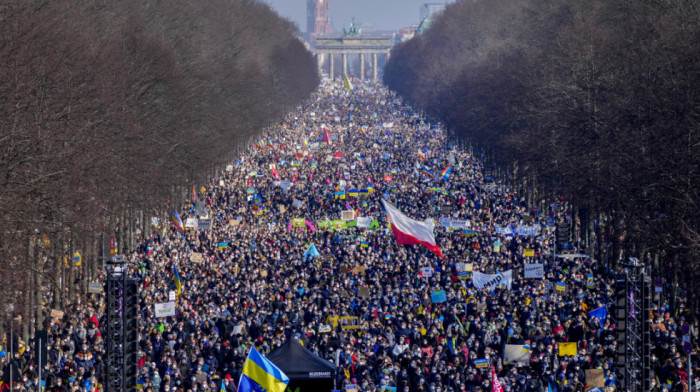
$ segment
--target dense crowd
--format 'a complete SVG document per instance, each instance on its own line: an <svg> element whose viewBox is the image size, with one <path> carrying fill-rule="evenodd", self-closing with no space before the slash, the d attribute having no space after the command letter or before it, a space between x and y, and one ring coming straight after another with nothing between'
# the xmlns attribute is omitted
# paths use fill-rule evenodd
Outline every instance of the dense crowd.
<svg viewBox="0 0 700 392"><path fill-rule="evenodd" d="M185 227L190 218L211 219L211 229L186 228L164 221L128 258L140 284L140 387L147 392L234 391L249 347L254 346L265 355L291 338L318 355L338 365L338 389L354 383L364 391L491 391L491 366L506 391L584 391L587 370L602 369L603 390L615 391L619 374L613 358L618 346L614 317L591 318L588 312L612 303L613 281L593 260L585 257L553 257L554 225L571 219L567 205L555 200L545 211L528 206L502 182L485 178L482 165L472 153L449 143L439 126L425 122L382 87L366 84L350 90L326 81L315 96L255 142L248 151L203 189L196 189L188 205L179 212ZM95 294L76 305L62 319L46 318L49 335L48 362L44 374L47 392L102 391L99 381L104 372L103 299ZM654 321L653 390L687 391L688 377L679 329L687 308L670 309L664 297L650 311ZM435 237L444 259L422 247L397 245L380 201L384 199L415 220L435 219ZM3 379L8 380L8 358L16 365L16 391L38 391L38 374L30 342L14 353L3 355ZM176 301L177 316L156 319L153 304L168 302L169 292L175 290L173 266L177 265L183 290ZM491 285L477 290L471 276L476 273L495 274L513 270L511 287ZM543 264L543 277L524 278L525 264ZM506 348L520 345L525 359L506 361ZM536 232L518 236L519 226L537 228ZM573 342L565 356L558 350L563 342ZM360 227L358 218L370 218L371 227ZM447 219L467 222L454 229ZM315 257L307 252L312 244L319 253ZM444 290L444 301L433 295ZM694 389L700 381L694 369ZM344 210L348 221L340 222Z"/></svg>

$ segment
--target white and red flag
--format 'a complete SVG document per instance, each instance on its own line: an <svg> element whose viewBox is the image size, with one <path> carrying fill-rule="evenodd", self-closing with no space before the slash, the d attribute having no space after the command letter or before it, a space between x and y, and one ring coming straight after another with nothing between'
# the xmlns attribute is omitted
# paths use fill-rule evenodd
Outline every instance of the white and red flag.
<svg viewBox="0 0 700 392"><path fill-rule="evenodd" d="M409 218L389 203L382 199L382 201L396 239L397 243L403 245L423 245L441 258L444 258L439 247L437 246L433 232L434 228L434 222L430 219L422 222Z"/></svg>
<svg viewBox="0 0 700 392"><path fill-rule="evenodd" d="M493 365L491 365L492 369L492 381L491 379L492 391L490 392L504 392L504 390L496 374L495 369Z"/></svg>

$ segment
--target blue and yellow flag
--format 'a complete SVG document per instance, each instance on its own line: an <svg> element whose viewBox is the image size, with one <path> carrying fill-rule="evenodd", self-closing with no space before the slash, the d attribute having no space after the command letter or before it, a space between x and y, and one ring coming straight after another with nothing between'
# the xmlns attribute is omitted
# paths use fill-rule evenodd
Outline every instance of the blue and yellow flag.
<svg viewBox="0 0 700 392"><path fill-rule="evenodd" d="M179 297L182 293L182 281L177 268L177 265L174 264L174 281L176 288L176 297Z"/></svg>
<svg viewBox="0 0 700 392"><path fill-rule="evenodd" d="M276 392L284 392L290 380L283 371L277 367L258 352L255 347L251 347L248 357L244 364L238 386L238 392L253 392L257 391Z"/></svg>

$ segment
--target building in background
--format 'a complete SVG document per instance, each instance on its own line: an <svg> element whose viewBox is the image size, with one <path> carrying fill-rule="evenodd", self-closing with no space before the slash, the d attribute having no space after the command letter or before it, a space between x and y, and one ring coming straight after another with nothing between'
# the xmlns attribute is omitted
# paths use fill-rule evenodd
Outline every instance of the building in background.
<svg viewBox="0 0 700 392"><path fill-rule="evenodd" d="M330 0L307 0L307 40L312 46L315 44L315 40L318 35L330 33L331 31L330 18Z"/></svg>

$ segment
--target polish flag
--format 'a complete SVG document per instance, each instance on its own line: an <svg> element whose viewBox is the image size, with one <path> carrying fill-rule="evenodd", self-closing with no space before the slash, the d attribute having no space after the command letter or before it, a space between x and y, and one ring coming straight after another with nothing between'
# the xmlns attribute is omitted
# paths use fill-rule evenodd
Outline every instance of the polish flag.
<svg viewBox="0 0 700 392"><path fill-rule="evenodd" d="M492 378L491 382L492 386L492 392L504 392L504 390L500 383L500 382L496 374L494 366L492 364Z"/></svg>
<svg viewBox="0 0 700 392"><path fill-rule="evenodd" d="M436 244L433 232L434 228L434 224L431 219L424 222L414 220L406 216L393 206L384 200L382 200L383 205L387 214L387 217L391 223L391 226L398 244L407 245L423 245L441 258L444 258L439 247Z"/></svg>

